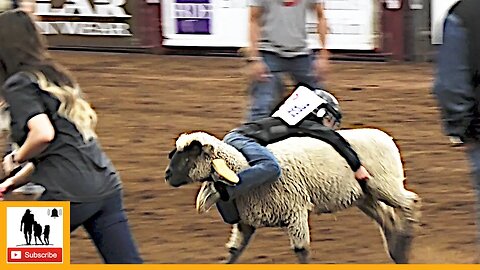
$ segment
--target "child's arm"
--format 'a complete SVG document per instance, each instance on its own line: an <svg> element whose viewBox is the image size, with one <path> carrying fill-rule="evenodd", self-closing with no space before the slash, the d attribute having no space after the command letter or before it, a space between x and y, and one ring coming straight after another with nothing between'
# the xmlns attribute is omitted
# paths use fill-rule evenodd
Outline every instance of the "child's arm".
<svg viewBox="0 0 480 270"><path fill-rule="evenodd" d="M358 180L368 180L371 176L364 166L361 163L356 152L352 149L350 144L339 134L334 130L329 128L323 127L306 130L302 130L306 135L322 140L330 144L347 162L350 167L354 173L355 178Z"/></svg>
<svg viewBox="0 0 480 270"><path fill-rule="evenodd" d="M4 195L10 192L15 189L20 187L28 183L29 181L29 177L33 172L35 168L36 167L32 164L34 163L29 162L17 173L13 176L7 179L2 183L0 185L0 200L2 200Z"/></svg>
<svg viewBox="0 0 480 270"><path fill-rule="evenodd" d="M361 167L361 163L356 152L352 149L350 144L339 134L335 131L326 127L325 129L319 129L304 131L307 135L324 141L332 146L347 162L354 173Z"/></svg>

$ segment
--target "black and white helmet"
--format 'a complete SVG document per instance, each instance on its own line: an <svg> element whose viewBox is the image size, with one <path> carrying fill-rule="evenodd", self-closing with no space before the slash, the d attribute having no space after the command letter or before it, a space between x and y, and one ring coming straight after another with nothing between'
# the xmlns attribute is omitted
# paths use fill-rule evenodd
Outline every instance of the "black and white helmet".
<svg viewBox="0 0 480 270"><path fill-rule="evenodd" d="M338 100L330 93L325 90L319 89L314 90L315 94L324 100L325 102L319 105L312 113L314 117L315 121L320 122L318 123L323 123L323 119L328 118L332 119L337 127L341 125L342 114Z"/></svg>

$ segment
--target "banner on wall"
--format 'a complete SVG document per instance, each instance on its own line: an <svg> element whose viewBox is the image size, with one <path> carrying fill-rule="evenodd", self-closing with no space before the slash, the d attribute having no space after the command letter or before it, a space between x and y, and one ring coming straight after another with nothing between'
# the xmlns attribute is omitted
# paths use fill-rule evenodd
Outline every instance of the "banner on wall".
<svg viewBox="0 0 480 270"><path fill-rule="evenodd" d="M141 46L141 43L136 34L134 25L137 19L137 5L136 1L130 0L36 0L34 13L37 19L36 23L42 34L46 35L50 46L79 47L105 47L128 48Z"/></svg>
<svg viewBox="0 0 480 270"><path fill-rule="evenodd" d="M37 23L43 34L48 35L86 35L109 36L130 36L132 35L128 21L132 16L127 13L125 6L127 0L95 0L91 2L88 0L79 0L59 1L54 5L49 1L37 0L35 14L41 18Z"/></svg>
<svg viewBox="0 0 480 270"><path fill-rule="evenodd" d="M248 47L248 0L162 0L162 21L163 45L168 46L213 47ZM377 34L375 30L375 0L325 0L325 15L328 21L329 31L327 38L328 49L367 50L376 49L376 40ZM312 9L307 15L306 25L308 33L307 43L310 48L315 49L321 48L317 31L317 21Z"/></svg>
<svg viewBox="0 0 480 270"><path fill-rule="evenodd" d="M211 30L212 8L211 0L175 0L174 7L174 17L176 29L176 34L211 34Z"/></svg>
<svg viewBox="0 0 480 270"><path fill-rule="evenodd" d="M386 9L390 9L394 10L399 9L402 7L402 1L400 0L384 0L385 6Z"/></svg>

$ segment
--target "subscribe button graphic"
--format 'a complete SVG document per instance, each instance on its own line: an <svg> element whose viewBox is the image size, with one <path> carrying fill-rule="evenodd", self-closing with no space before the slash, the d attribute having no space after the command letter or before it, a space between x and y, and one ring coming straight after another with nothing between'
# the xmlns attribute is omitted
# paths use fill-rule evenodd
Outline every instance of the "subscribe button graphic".
<svg viewBox="0 0 480 270"><path fill-rule="evenodd" d="M7 261L10 263L62 263L63 257L62 248L8 248L7 253L8 253L8 257Z"/></svg>
<svg viewBox="0 0 480 270"><path fill-rule="evenodd" d="M64 238L68 236L64 236L64 210L63 206L31 206L27 207L19 206L8 206L6 210L7 216L7 228L6 233L7 243L7 263L64 263Z"/></svg>

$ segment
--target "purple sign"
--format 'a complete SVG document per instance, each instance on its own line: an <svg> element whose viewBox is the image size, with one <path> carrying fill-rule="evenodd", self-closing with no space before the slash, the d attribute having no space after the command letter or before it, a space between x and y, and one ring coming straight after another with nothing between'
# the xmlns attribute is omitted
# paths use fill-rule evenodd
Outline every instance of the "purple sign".
<svg viewBox="0 0 480 270"><path fill-rule="evenodd" d="M174 7L174 16L176 23L177 28L176 31L177 34L211 34L212 5L209 0L176 0Z"/></svg>

